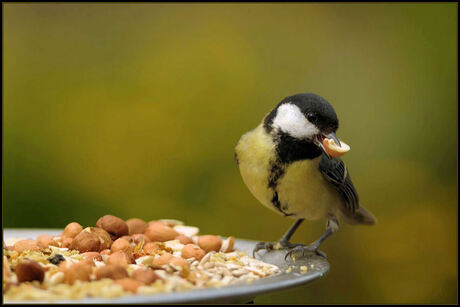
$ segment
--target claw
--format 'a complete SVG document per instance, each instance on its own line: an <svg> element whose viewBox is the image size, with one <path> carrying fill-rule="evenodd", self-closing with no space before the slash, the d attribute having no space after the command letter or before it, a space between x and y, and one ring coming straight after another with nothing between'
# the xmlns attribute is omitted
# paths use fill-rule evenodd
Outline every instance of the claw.
<svg viewBox="0 0 460 307"><path fill-rule="evenodd" d="M268 250L272 250L273 248L273 243L267 242L258 242L255 246L252 253L254 258L255 258L255 256L256 252L262 249Z"/></svg>
<svg viewBox="0 0 460 307"><path fill-rule="evenodd" d="M280 240L282 241L276 242L258 242L255 246L252 252L253 257L255 258L256 253L260 250L265 250L270 251L276 249L276 250L283 249L291 249L285 256L285 260L290 255L297 250L301 250L304 248L309 248L303 244L295 243L289 243L291 242Z"/></svg>
<svg viewBox="0 0 460 307"><path fill-rule="evenodd" d="M327 258L327 255L323 252L318 249L318 245L314 244L316 245L302 246L297 246L289 251L285 256L285 261L286 261L288 257L293 255L297 252L301 252L303 257L304 255L305 257L305 252L314 253L322 257ZM295 258L292 259L295 261Z"/></svg>
<svg viewBox="0 0 460 307"><path fill-rule="evenodd" d="M290 255L293 260L294 262L295 260L295 258L292 258L292 256L294 249L293 249L287 253L286 254L284 258L285 261L287 261L287 259Z"/></svg>

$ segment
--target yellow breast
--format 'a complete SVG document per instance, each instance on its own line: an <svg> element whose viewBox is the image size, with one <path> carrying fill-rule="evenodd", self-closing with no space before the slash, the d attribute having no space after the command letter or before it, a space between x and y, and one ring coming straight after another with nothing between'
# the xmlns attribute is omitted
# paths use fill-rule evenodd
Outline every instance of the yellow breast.
<svg viewBox="0 0 460 307"><path fill-rule="evenodd" d="M339 201L337 193L327 183L318 169L318 165L321 157L311 160L298 161L285 166L283 175L279 178L275 190L269 187L269 179L272 167L272 163L276 157L275 150L275 144L270 136L265 132L262 124L255 129L243 135L237 145L235 150L241 175L248 188L255 197L264 205L277 213L282 214L274 205L272 201L276 189L281 209L288 214L292 214L292 218L306 218L312 220L320 218L325 216L329 213L335 212L337 203Z"/></svg>
<svg viewBox="0 0 460 307"><path fill-rule="evenodd" d="M262 124L255 129L243 135L237 145L235 150L241 175L248 188L255 197L264 205L276 211L271 204L272 194L268 188L268 180L270 172L270 158L274 157L275 149L275 145L269 135L264 133Z"/></svg>

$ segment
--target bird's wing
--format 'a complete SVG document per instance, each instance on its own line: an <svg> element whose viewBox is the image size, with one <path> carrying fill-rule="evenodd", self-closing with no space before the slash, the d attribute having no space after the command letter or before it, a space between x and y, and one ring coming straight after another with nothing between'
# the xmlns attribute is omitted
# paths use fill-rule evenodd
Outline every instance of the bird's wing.
<svg viewBox="0 0 460 307"><path fill-rule="evenodd" d="M345 208L348 213L352 215L359 209L359 202L358 195L354 186L352 182L349 174L343 161L337 158L329 158L324 154L323 154L319 167L320 172L323 174L326 179L340 194L344 200Z"/></svg>

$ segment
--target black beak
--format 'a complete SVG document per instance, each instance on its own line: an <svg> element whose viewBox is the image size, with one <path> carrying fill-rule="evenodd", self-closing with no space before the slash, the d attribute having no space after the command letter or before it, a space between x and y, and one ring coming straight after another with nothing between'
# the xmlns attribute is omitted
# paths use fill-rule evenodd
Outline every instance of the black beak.
<svg viewBox="0 0 460 307"><path fill-rule="evenodd" d="M323 139L326 138L333 139L341 148L341 144L339 140L335 134L334 132L324 135L321 135L319 138L316 143L321 149L328 158L331 158L329 154L327 152L322 142Z"/></svg>
<svg viewBox="0 0 460 307"><path fill-rule="evenodd" d="M327 138L333 139L339 146L340 148L341 146L341 144L339 140L333 131L332 133L330 133L324 136Z"/></svg>

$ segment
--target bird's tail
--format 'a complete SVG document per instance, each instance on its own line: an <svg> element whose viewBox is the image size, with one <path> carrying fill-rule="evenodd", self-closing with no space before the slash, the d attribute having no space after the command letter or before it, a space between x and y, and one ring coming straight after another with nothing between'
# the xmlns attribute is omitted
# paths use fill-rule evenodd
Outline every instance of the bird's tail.
<svg viewBox="0 0 460 307"><path fill-rule="evenodd" d="M353 215L344 215L346 221L350 224L374 225L377 221L377 220L374 215L362 207L360 206L358 210L357 209Z"/></svg>

